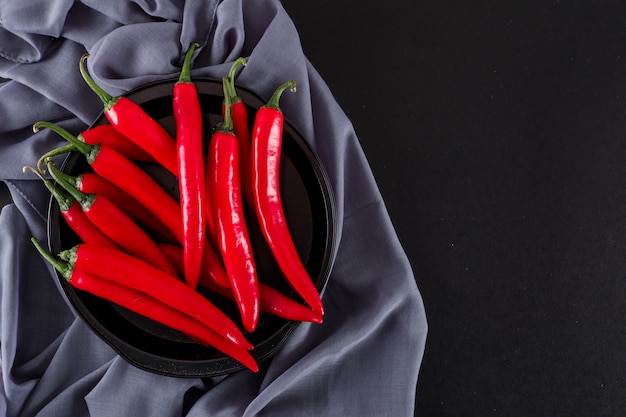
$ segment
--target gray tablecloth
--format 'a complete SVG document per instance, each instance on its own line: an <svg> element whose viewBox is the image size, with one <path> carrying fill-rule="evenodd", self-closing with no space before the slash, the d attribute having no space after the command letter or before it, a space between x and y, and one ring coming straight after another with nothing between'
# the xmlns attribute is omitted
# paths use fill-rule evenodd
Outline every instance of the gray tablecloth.
<svg viewBox="0 0 626 417"><path fill-rule="evenodd" d="M120 0L50 1L22 0L0 3L0 76L10 80L0 84L0 179L9 186L14 203L4 207L0 215L0 415L15 416L283 416L407 416L413 414L415 389L427 331L424 308L409 264L350 122L302 51L295 26L277 0L174 1ZM38 120L53 121L78 134L97 118L103 106L79 76L77 62L84 51L90 51L89 71L109 93L117 95L148 82L175 77L179 72L182 54L193 40L201 43L192 76L221 77L239 55L249 60L236 81L267 99L276 86L290 78L298 83L298 93L285 95L281 101L286 117L305 135L319 155L329 175L337 202L339 225L339 242L336 259L324 299L326 313L324 325L300 325L277 355L255 374L244 370L223 378L187 379L160 376L135 368L119 357L76 316L55 285L52 271L40 258L29 241L32 235L45 242L48 194L39 181L22 173L22 165L32 165L43 152L62 143L56 135L44 131L34 135L30 127Z"/></svg>

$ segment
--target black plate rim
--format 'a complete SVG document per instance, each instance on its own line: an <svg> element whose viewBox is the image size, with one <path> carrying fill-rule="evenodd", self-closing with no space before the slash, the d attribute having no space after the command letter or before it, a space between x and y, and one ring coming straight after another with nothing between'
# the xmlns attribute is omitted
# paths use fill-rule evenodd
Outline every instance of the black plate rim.
<svg viewBox="0 0 626 417"><path fill-rule="evenodd" d="M61 275L57 273L57 281L72 309L91 329L121 357L136 367L159 375L178 377L209 377L226 375L244 369L243 365L231 358L225 356L214 359L195 360L164 358L139 349L113 334L103 330L102 324L95 318L81 309L82 301ZM326 289L334 262L337 243L336 203L330 180L318 155L300 132L289 120L285 117L285 130L313 163L311 167L315 173L323 199L322 203L326 211L326 245L321 262L322 268L317 276L323 280L317 286L322 297ZM297 326L305 324L285 320L284 324L269 338L256 345L251 354L259 364L272 357L284 344ZM53 254L60 246L59 231L52 219L59 218L58 205L52 196L48 206L48 220L47 228L48 248ZM173 86L177 79L165 79L140 86L122 95L135 99L147 92L153 92L157 89ZM215 90L216 85L221 86L221 80L208 77L198 77L193 80L199 91L208 86ZM237 85L238 94L246 101L251 99L261 105L263 101L258 94L248 88ZM77 153L69 153L62 163L63 168L77 157ZM102 111L90 128L106 120Z"/></svg>

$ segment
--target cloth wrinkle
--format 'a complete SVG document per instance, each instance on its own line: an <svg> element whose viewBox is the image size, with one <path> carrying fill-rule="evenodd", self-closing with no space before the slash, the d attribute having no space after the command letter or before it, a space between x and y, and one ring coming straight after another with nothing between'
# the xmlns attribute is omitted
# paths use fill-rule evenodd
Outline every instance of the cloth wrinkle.
<svg viewBox="0 0 626 417"><path fill-rule="evenodd" d="M395 231L352 123L303 51L296 26L278 0L113 0L107 1L27 0L23 15L12 3L0 0L0 77L12 79L0 85L0 154L5 162L0 165L0 180L6 182L15 203L0 211L0 225L8 231L0 236L0 351L0 413L12 417L72 415L98 417L137 415L149 417L252 416L328 416L412 415L414 394L427 330L423 305L411 268ZM40 180L21 172L21 166L35 164L38 156L65 141L46 129L33 135L31 127L36 120L54 121L76 135L102 115L102 103L81 78L77 62L84 52L91 53L86 62L89 74L113 97L151 82L177 78L184 53L192 41L201 43L193 59L192 77L222 78L236 58L244 56L248 64L237 72L236 85L251 90L266 101L278 86L291 78L298 84L296 93L286 92L279 101L286 118L301 133L320 159L331 185L336 207L336 231L335 260L323 298L326 313L323 325L301 323L272 358L261 363L257 375L246 370L215 378L178 378L162 376L139 369L124 360L80 318L65 295L54 270L36 252L29 240L32 235L45 244L50 195ZM43 27L34 28L34 18L43 10L50 10ZM9 26L9 12L19 17Z"/></svg>
<svg viewBox="0 0 626 417"><path fill-rule="evenodd" d="M219 1L206 2L204 4L192 1L187 1L183 8L183 18L180 32L181 58L183 57L184 53L191 43L196 42L200 44L200 49L209 45L211 39L214 35L217 26L216 17L218 11ZM205 30L199 30L198 27L205 27ZM207 10L204 15L201 11L203 9ZM202 18L199 24L195 22ZM191 21L195 24L187 23Z"/></svg>
<svg viewBox="0 0 626 417"><path fill-rule="evenodd" d="M0 57L19 63L31 63L40 61L46 57L50 48L54 46L55 41L60 35L68 11L72 4L72 0L59 0L46 2L25 0L18 2L0 2L0 53ZM11 50L6 48L16 48Z"/></svg>
<svg viewBox="0 0 626 417"><path fill-rule="evenodd" d="M28 37L22 38L15 34L8 32L0 27L0 45L9 45L18 43L21 44L23 49L19 51L12 51L5 49L0 49L0 58L2 58L16 63L25 64L37 62L45 56L45 51L52 41L47 39L40 39L38 36L28 40ZM39 41L39 44L38 44L34 41Z"/></svg>
<svg viewBox="0 0 626 417"><path fill-rule="evenodd" d="M114 30L122 25L121 23L116 21L109 16L105 15L81 2L76 2L68 12L66 23L63 28L62 37L66 39L82 45L85 51L90 50L94 44Z"/></svg>
<svg viewBox="0 0 626 417"><path fill-rule="evenodd" d="M304 380L313 379L320 374L332 374L345 367L346 358L361 356L355 354L373 341L384 341L386 334L392 326L398 326L403 329L407 326L417 325L412 333L413 340L419 339L420 332L426 332L425 323L418 314L412 314L406 317L408 299L397 296L389 302L388 295L374 285L370 284L363 288L347 285L353 283L341 275L352 275L351 269L344 271L334 271L329 282L329 291L325 301L327 308L324 326L317 328L313 326L299 326L283 348L277 355L280 360L278 369L271 364L258 396L253 401L247 410L250 415L258 415L269 403L268 399L274 399L282 395L291 395L290 384L281 383L282 380ZM391 251L394 245L390 244L389 249L379 254L391 264L404 266L396 272L400 276L410 273L410 266L401 253ZM379 201L365 205L358 217L349 218L345 221L359 222L359 218L372 216L377 212L384 211L384 205ZM372 311L379 310L377 304L385 304L385 314L373 315ZM351 316L350 324L333 318L344 316L348 311ZM379 241L395 240L391 234L376 236ZM417 293L417 286L408 282L406 291ZM369 303L363 304L365 294L369 294ZM338 334L342 336L342 343L337 343ZM351 235L345 239L357 239L360 237ZM364 284L372 283L372 280L362 279ZM301 343L302 339L310 339L306 345ZM375 276L378 271L370 271L367 273ZM316 356L317 351L324 351L323 355ZM312 337L304 333L318 334ZM364 259L373 254L364 254ZM351 245L342 241L340 245ZM314 366L307 362L315 362ZM274 415L272 410L268 415Z"/></svg>
<svg viewBox="0 0 626 417"><path fill-rule="evenodd" d="M28 403L29 397L34 394L41 379L41 369L46 369L59 346L67 331L67 330L62 333L48 346L35 357L31 359L27 362L22 364L16 364L10 368L10 372L6 376L10 379L12 385L23 386L26 394L27 394L21 404ZM19 414L22 414L21 409Z"/></svg>
<svg viewBox="0 0 626 417"><path fill-rule="evenodd" d="M39 208L35 205L31 199L27 194L23 192L21 188L16 185L13 181L9 180L5 180L5 183L9 186L23 198L32 208L41 219L41 220L45 221L47 219L47 215L41 212Z"/></svg>

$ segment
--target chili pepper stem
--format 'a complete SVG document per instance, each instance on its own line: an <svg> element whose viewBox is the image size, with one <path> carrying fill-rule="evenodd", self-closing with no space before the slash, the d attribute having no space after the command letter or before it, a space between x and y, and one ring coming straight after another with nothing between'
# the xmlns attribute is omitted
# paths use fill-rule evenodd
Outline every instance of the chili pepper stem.
<svg viewBox="0 0 626 417"><path fill-rule="evenodd" d="M37 169L43 174L45 174L45 169L42 164L48 159L53 157L71 152L76 150L76 146L72 143L65 145L47 152L40 157L37 162Z"/></svg>
<svg viewBox="0 0 626 417"><path fill-rule="evenodd" d="M67 211L71 206L73 202L73 197L68 196L67 194L63 192L53 185L50 181L43 177L39 171L32 167L28 166L24 166L21 170L25 173L28 171L30 171L40 178L43 182L46 187L56 199L59 205L59 208L61 212Z"/></svg>
<svg viewBox="0 0 626 417"><path fill-rule="evenodd" d="M231 97L228 91L228 77L223 77L222 79L224 98L224 112L223 123L221 127L220 131L227 133L233 133L233 123L231 115Z"/></svg>
<svg viewBox="0 0 626 417"><path fill-rule="evenodd" d="M76 261L77 257L77 253L79 246L80 245L76 245L68 249L61 251L58 255L60 259L67 262L71 265L74 265Z"/></svg>
<svg viewBox="0 0 626 417"><path fill-rule="evenodd" d="M53 161L48 157L45 162L48 169L55 180L62 179L64 183L70 184L73 187L79 189L80 181L79 177L75 177L69 174L68 174L57 168Z"/></svg>
<svg viewBox="0 0 626 417"><path fill-rule="evenodd" d="M31 241L43 258L51 264L68 282L70 278L73 271L72 264L67 262L64 262L56 258L44 249L35 237L31 237Z"/></svg>
<svg viewBox="0 0 626 417"><path fill-rule="evenodd" d="M82 76L85 81L88 85L96 94L102 101L106 110L104 111L108 110L118 101L119 97L114 97L106 92L103 88L98 85L88 73L85 67L84 61L91 55L88 53L86 53L81 56L79 63L79 69Z"/></svg>
<svg viewBox="0 0 626 417"><path fill-rule="evenodd" d="M181 71L179 78L178 83L191 83L191 60L194 52L196 48L200 47L200 43L194 42L189 47L186 53Z"/></svg>
<svg viewBox="0 0 626 417"><path fill-rule="evenodd" d="M53 164L52 160L48 161L50 173L57 182L78 201L88 219L94 223L104 234L129 253L143 260L168 273L175 275L176 273L171 264L160 251L152 239L129 215L124 212L114 203L105 196L98 194L82 192L61 178L55 176L56 172L50 168Z"/></svg>
<svg viewBox="0 0 626 417"><path fill-rule="evenodd" d="M84 210L87 210L93 203L96 197L94 194L88 194L84 193L76 188L64 175L57 175L63 172L55 168L54 162L50 158L46 162L48 170L55 180L75 199L80 203Z"/></svg>
<svg viewBox="0 0 626 417"><path fill-rule="evenodd" d="M288 89L292 92L296 92L296 85L295 81L291 80L278 87L270 98L266 105L264 107L272 108L280 111L279 102L283 92Z"/></svg>
<svg viewBox="0 0 626 417"><path fill-rule="evenodd" d="M76 150L88 157L97 145L91 145L82 141L63 128L55 124L41 120L33 125L33 131L38 132L42 128L48 128L66 140L73 146L72 150ZM39 158L37 165L38 167L53 155L46 154Z"/></svg>
<svg viewBox="0 0 626 417"><path fill-rule="evenodd" d="M45 121L39 121L34 124L32 128L35 133L39 132L43 127L51 130L69 142L69 144L46 153L40 157L37 163L37 167L42 173L46 171L42 167L43 163L48 159L54 156L76 150L86 155L90 152L93 146L85 143L69 132L58 125Z"/></svg>
<svg viewBox="0 0 626 417"><path fill-rule="evenodd" d="M239 65L246 66L247 62L245 58L240 57L233 63L229 71L228 76L228 93L232 103L232 100L237 98L237 94L234 85L234 78L236 70Z"/></svg>

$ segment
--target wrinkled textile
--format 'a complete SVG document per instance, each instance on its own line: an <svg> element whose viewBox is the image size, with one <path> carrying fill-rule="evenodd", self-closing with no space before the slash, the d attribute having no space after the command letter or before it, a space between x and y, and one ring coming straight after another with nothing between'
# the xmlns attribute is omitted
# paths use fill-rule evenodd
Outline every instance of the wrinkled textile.
<svg viewBox="0 0 626 417"><path fill-rule="evenodd" d="M9 80L0 84L0 179L7 184L15 203L3 207L0 217L0 415L15 416L333 416L407 416L413 414L415 389L427 331L423 306L410 265L397 238L372 175L351 124L301 49L296 29L278 0L171 1L21 0L17 2L0 2L0 77ZM278 85L290 78L298 82L297 94L285 94L280 102L287 118L301 131L319 155L331 181L337 204L339 239L335 263L324 297L326 313L324 325L300 324L281 350L255 374L244 370L225 377L190 379L166 377L140 370L124 361L77 317L56 286L51 268L41 259L30 242L31 235L45 242L48 194L39 180L22 172L23 165L33 165L40 154L63 143L59 137L45 131L34 134L30 126L38 120L49 120L77 134L91 124L102 111L102 104L81 79L77 65L80 55L89 51L88 68L95 80L114 96L146 83L177 76L185 49L194 40L201 45L194 60L192 76L222 77L235 59L243 55L248 61L236 81L267 99Z"/></svg>

